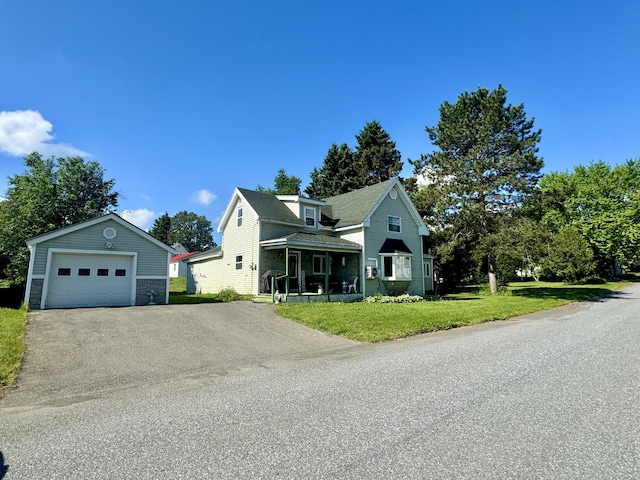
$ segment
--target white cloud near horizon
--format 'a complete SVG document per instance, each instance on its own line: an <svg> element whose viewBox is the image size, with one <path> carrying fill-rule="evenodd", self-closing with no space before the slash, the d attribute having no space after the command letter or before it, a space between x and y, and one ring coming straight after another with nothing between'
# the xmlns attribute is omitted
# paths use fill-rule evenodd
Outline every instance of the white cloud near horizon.
<svg viewBox="0 0 640 480"><path fill-rule="evenodd" d="M210 205L213 201L217 199L217 196L210 191L206 189L202 189L197 191L192 195L191 200L195 202L206 206Z"/></svg>
<svg viewBox="0 0 640 480"><path fill-rule="evenodd" d="M55 156L59 157L68 156L91 156L90 154L65 143L51 143L56 137L50 133L53 128L52 123L43 118L40 112L32 110L17 110L15 111L0 111L0 151L14 156L22 156L37 151L45 157Z"/></svg>
<svg viewBox="0 0 640 480"><path fill-rule="evenodd" d="M156 216L154 212L145 208L130 210L132 209L126 209L119 213L121 217L129 222L146 231L151 227L152 221Z"/></svg>

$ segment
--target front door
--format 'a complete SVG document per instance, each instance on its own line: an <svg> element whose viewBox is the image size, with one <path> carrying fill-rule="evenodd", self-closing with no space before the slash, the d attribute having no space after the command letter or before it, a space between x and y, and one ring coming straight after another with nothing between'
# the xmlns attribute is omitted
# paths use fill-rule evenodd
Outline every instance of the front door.
<svg viewBox="0 0 640 480"><path fill-rule="evenodd" d="M288 262L289 287L290 291L297 291L299 283L300 275L300 252L290 252Z"/></svg>

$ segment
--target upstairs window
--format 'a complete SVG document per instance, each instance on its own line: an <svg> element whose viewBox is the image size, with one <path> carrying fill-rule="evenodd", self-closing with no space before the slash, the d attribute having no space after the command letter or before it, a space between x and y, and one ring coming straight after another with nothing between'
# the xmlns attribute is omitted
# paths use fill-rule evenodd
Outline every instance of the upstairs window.
<svg viewBox="0 0 640 480"><path fill-rule="evenodd" d="M312 208L305 207L304 210L305 220L305 224L306 226L315 227L316 223L316 209Z"/></svg>
<svg viewBox="0 0 640 480"><path fill-rule="evenodd" d="M237 227L240 228L242 227L243 223L243 208L241 207L240 206L237 210Z"/></svg>
<svg viewBox="0 0 640 480"><path fill-rule="evenodd" d="M396 216L389 215L388 218L388 230L389 232L393 232L400 233L401 231L401 218Z"/></svg>

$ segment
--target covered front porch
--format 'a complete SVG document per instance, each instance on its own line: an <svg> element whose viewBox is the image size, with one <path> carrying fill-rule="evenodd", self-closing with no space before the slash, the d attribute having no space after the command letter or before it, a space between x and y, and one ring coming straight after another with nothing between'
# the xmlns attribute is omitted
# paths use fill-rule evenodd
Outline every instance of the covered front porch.
<svg viewBox="0 0 640 480"><path fill-rule="evenodd" d="M361 275L361 245L336 237L321 234L293 233L283 237L266 240L261 242L260 294L271 294L274 298L277 292L281 299L289 302L344 301L352 301L362 298Z"/></svg>

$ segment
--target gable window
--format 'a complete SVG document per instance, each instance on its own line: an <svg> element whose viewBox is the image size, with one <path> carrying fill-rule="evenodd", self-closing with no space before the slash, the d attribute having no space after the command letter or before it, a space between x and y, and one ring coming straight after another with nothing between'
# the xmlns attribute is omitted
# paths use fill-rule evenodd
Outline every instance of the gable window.
<svg viewBox="0 0 640 480"><path fill-rule="evenodd" d="M243 208L241 207L240 206L237 210L237 227L240 228L242 227L243 223Z"/></svg>
<svg viewBox="0 0 640 480"><path fill-rule="evenodd" d="M390 215L386 218L388 218L388 231L391 232L395 232L400 233L401 231L401 218L397 216L394 216Z"/></svg>
<svg viewBox="0 0 640 480"><path fill-rule="evenodd" d="M235 258L235 269L238 270L242 270L243 258L243 256L241 255L236 255Z"/></svg>
<svg viewBox="0 0 640 480"><path fill-rule="evenodd" d="M314 255L313 258L313 274L316 275L324 275L326 271L325 266L325 256L323 255Z"/></svg>
<svg viewBox="0 0 640 480"><path fill-rule="evenodd" d="M411 257L407 255L399 254L382 255L382 265L383 269L382 273L382 277L388 280L412 280L411 261Z"/></svg>
<svg viewBox="0 0 640 480"><path fill-rule="evenodd" d="M305 218L305 222L306 226L309 226L314 227L316 224L316 210L313 208L309 208L305 207L304 210Z"/></svg>

